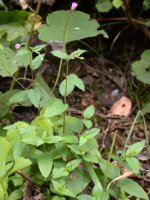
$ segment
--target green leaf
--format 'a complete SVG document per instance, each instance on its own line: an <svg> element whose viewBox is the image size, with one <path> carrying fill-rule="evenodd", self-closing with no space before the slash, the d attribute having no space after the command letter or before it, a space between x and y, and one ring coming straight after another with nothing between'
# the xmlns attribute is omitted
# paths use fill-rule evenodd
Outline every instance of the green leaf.
<svg viewBox="0 0 150 200"><path fill-rule="evenodd" d="M57 181L52 180L52 183L55 190L58 194L62 195L66 195L71 197L75 197L75 194L74 196L73 191L68 189L68 187L64 187L66 186L62 183L60 183Z"/></svg>
<svg viewBox="0 0 150 200"><path fill-rule="evenodd" d="M76 169L73 171L72 172L68 177L65 177L65 184L66 188L70 190L74 195L75 196L76 196L82 192L88 185L90 181L90 178L88 173L81 170L77 168L78 169Z"/></svg>
<svg viewBox="0 0 150 200"><path fill-rule="evenodd" d="M79 56L82 56L80 55L86 52L86 50L83 50L79 49L73 52L69 55L69 59L74 59L77 58L82 59L84 58Z"/></svg>
<svg viewBox="0 0 150 200"><path fill-rule="evenodd" d="M84 119L89 119L94 115L95 111L95 109L93 105L91 105L85 109L83 113Z"/></svg>
<svg viewBox="0 0 150 200"><path fill-rule="evenodd" d="M68 107L68 105L67 104L63 104L63 103L59 101L56 101L51 104L47 106L43 109L43 116L46 118L48 118L62 114Z"/></svg>
<svg viewBox="0 0 150 200"><path fill-rule="evenodd" d="M59 50L53 50L55 51L51 51L52 55L54 55L56 57L61 58L59 59L69 60L69 55L66 53Z"/></svg>
<svg viewBox="0 0 150 200"><path fill-rule="evenodd" d="M10 105L11 104L16 103L20 103L20 104L28 100L28 90L22 90L24 91L19 91L13 95L12 96L9 100Z"/></svg>
<svg viewBox="0 0 150 200"><path fill-rule="evenodd" d="M138 174L140 169L140 164L138 160L136 158L132 157L127 157L126 160L128 164L132 171L136 174Z"/></svg>
<svg viewBox="0 0 150 200"><path fill-rule="evenodd" d="M118 185L121 189L122 190L128 194L136 197L139 198L147 200L149 199L146 193L142 188L141 186L140 186L134 181L130 179L126 178L127 179L121 180L118 182Z"/></svg>
<svg viewBox="0 0 150 200"><path fill-rule="evenodd" d="M63 80L59 87L59 90L62 96L66 96L65 95L67 96L74 90L75 86L79 88L80 90L85 91L85 89L83 81L79 78L78 77L78 76L74 74L71 74L68 76L67 77L64 81Z"/></svg>
<svg viewBox="0 0 150 200"><path fill-rule="evenodd" d="M112 4L110 0L98 0L96 4L96 7L99 12L109 12L112 8Z"/></svg>
<svg viewBox="0 0 150 200"><path fill-rule="evenodd" d="M102 171L105 176L111 179L114 179L118 177L119 175L120 177L120 172L118 168L113 164L107 161L108 160L101 159L99 162L100 167Z"/></svg>
<svg viewBox="0 0 150 200"><path fill-rule="evenodd" d="M45 143L49 143L50 144L59 142L64 140L64 138L60 136L47 136L49 137L45 138Z"/></svg>
<svg viewBox="0 0 150 200"><path fill-rule="evenodd" d="M78 167L81 161L81 159L76 159L74 160L73 160L67 163L66 168L65 166L66 171L70 171L69 172L73 171L76 167Z"/></svg>
<svg viewBox="0 0 150 200"><path fill-rule="evenodd" d="M21 142L17 142L14 147L13 150L13 155L14 159L16 159L21 156L21 154L25 146L26 145Z"/></svg>
<svg viewBox="0 0 150 200"><path fill-rule="evenodd" d="M29 136L22 139L23 144L24 143L33 145L37 146L41 146L40 145L44 144L44 140L37 136Z"/></svg>
<svg viewBox="0 0 150 200"><path fill-rule="evenodd" d="M4 191L0 183L0 199L4 200L2 199L4 199Z"/></svg>
<svg viewBox="0 0 150 200"><path fill-rule="evenodd" d="M135 77L136 76L137 79L144 83L149 84L150 84L150 65L149 67L150 59L150 50L145 50L141 55L141 59L133 62L132 65L132 73Z"/></svg>
<svg viewBox="0 0 150 200"><path fill-rule="evenodd" d="M80 133L81 132L83 128L83 124L82 120L76 117L68 116L66 116L66 123L65 124L66 128L66 132L71 133Z"/></svg>
<svg viewBox="0 0 150 200"><path fill-rule="evenodd" d="M23 192L21 187L20 189L17 189L13 191L10 195L10 199L20 200L23 196Z"/></svg>
<svg viewBox="0 0 150 200"><path fill-rule="evenodd" d="M68 96L70 94L72 94L70 93L74 90L74 86L75 87L73 82L71 80L70 82L70 78L69 80L67 76L67 79L63 80L60 85L59 87L59 91L62 96Z"/></svg>
<svg viewBox="0 0 150 200"><path fill-rule="evenodd" d="M38 87L36 87L33 89L28 90L28 97L33 105L37 108L39 108L40 105L41 93Z"/></svg>
<svg viewBox="0 0 150 200"><path fill-rule="evenodd" d="M20 169L24 168L31 165L33 163L28 159L26 159L22 157L18 157L15 161L13 168L9 171L9 175L15 172Z"/></svg>
<svg viewBox="0 0 150 200"><path fill-rule="evenodd" d="M93 138L94 137L98 134L100 130L97 128L93 128L87 131L81 135L79 141L79 145L80 147L84 145L88 140Z"/></svg>
<svg viewBox="0 0 150 200"><path fill-rule="evenodd" d="M65 11L61 10L63 11L56 11L48 15L46 20L47 24L42 25L38 30L39 30L39 38L43 41L47 42L54 41L58 41L67 43L72 41L79 40L84 38L97 36L100 32L100 31L96 30L99 28L99 24L95 21L97 20L91 20L89 15L84 13L80 11L75 11L71 13L70 11Z"/></svg>
<svg viewBox="0 0 150 200"><path fill-rule="evenodd" d="M53 170L52 175L53 180L54 179L66 176L68 176L69 172L65 170L65 168L64 167L56 168L56 166Z"/></svg>
<svg viewBox="0 0 150 200"><path fill-rule="evenodd" d="M43 45L38 45L34 47L29 47L32 51L37 53L38 52L42 50L42 49L46 47L46 44L41 44ZM43 55L42 53L41 55Z"/></svg>
<svg viewBox="0 0 150 200"><path fill-rule="evenodd" d="M0 137L0 161L6 162L7 155L9 151L10 146L9 142L5 139L6 138Z"/></svg>
<svg viewBox="0 0 150 200"><path fill-rule="evenodd" d="M41 65L43 61L45 54L41 54L37 56L32 60L31 65L32 70L34 70L38 69Z"/></svg>
<svg viewBox="0 0 150 200"><path fill-rule="evenodd" d="M5 49L0 49L0 76L5 77L9 77L13 76L13 75L18 69L18 65L15 59L15 54L13 50L9 48L3 48Z"/></svg>
<svg viewBox="0 0 150 200"><path fill-rule="evenodd" d="M44 153L39 157L38 162L38 166L42 175L46 178L48 177L51 171L53 162L53 159L50 153Z"/></svg>
<svg viewBox="0 0 150 200"><path fill-rule="evenodd" d="M83 120L85 119L82 120L84 124L88 129L92 127L92 123L91 120Z"/></svg>
<svg viewBox="0 0 150 200"><path fill-rule="evenodd" d="M112 3L115 8L117 8L117 9L121 7L123 3L122 0L113 0Z"/></svg>
<svg viewBox="0 0 150 200"><path fill-rule="evenodd" d="M4 117L9 111L10 105L9 104L9 100L14 94L18 92L18 90L10 90L4 93L0 94L0 118Z"/></svg>
<svg viewBox="0 0 150 200"><path fill-rule="evenodd" d="M18 66L25 66L25 67L30 64L30 62L32 59L31 55L32 57L30 50L26 48L22 47L23 48L20 48L17 52L15 56L15 58L18 64Z"/></svg>
<svg viewBox="0 0 150 200"><path fill-rule="evenodd" d="M144 0L143 2L144 10L149 10L150 8L150 1L148 0Z"/></svg>
<svg viewBox="0 0 150 200"><path fill-rule="evenodd" d="M145 146L145 142L143 141L139 142L137 142L128 147L128 149L125 155L128 157L133 156L135 156L140 153Z"/></svg>
<svg viewBox="0 0 150 200"><path fill-rule="evenodd" d="M145 114L150 113L150 102L148 102L144 104L143 107L143 114Z"/></svg>
<svg viewBox="0 0 150 200"><path fill-rule="evenodd" d="M93 200L92 196L86 194L82 194L78 196L77 199L78 200Z"/></svg>

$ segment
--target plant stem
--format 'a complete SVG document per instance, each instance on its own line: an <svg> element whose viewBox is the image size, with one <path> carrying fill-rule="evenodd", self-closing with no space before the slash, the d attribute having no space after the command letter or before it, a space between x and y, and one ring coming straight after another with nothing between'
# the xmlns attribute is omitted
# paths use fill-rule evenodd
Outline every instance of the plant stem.
<svg viewBox="0 0 150 200"><path fill-rule="evenodd" d="M0 179L0 183L2 188L4 192L5 198L5 200L10 200L8 194L5 184L4 180L1 178Z"/></svg>
<svg viewBox="0 0 150 200"><path fill-rule="evenodd" d="M66 22L65 28L64 31L63 44L63 48L62 52L66 52L66 47L67 33L67 28L70 20L71 14L72 13L71 11ZM56 79L54 86L52 90L52 94L53 93L57 85L60 75L62 67L63 61L65 59L61 59L60 62L58 71Z"/></svg>
<svg viewBox="0 0 150 200"><path fill-rule="evenodd" d="M117 134L118 131L116 130L115 132L111 146L111 147L108 158L108 162L106 166L106 170L105 172L107 175L108 167L109 169L109 165L111 158L112 154L115 143L116 138ZM105 176L104 185L106 188L107 180L107 176Z"/></svg>
<svg viewBox="0 0 150 200"><path fill-rule="evenodd" d="M67 59L66 72L66 80L65 91L64 102L66 105L67 99L66 101L67 87L67 80L69 68L69 62ZM63 125L63 135L65 131L65 121L66 115L66 111L64 112Z"/></svg>
<svg viewBox="0 0 150 200"><path fill-rule="evenodd" d="M137 122L139 115L140 117L141 111L138 111L137 115L135 116L137 117L135 117L130 129L125 143L124 150L125 151L128 143L132 134L136 121Z"/></svg>
<svg viewBox="0 0 150 200"><path fill-rule="evenodd" d="M26 42L26 43L25 47L26 45L27 49L30 42L34 29L34 28L38 14L40 9L41 3L43 1L39 0L38 1L38 2L36 10L34 14L35 14L35 15L30 31L29 36ZM10 90L13 90L15 86L16 82L18 76L20 71L20 66L14 75L10 88Z"/></svg>

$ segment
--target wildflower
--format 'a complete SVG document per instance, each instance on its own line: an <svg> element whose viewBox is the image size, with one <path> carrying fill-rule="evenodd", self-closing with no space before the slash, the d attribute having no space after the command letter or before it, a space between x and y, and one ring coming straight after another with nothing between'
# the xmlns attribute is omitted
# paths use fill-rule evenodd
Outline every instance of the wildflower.
<svg viewBox="0 0 150 200"><path fill-rule="evenodd" d="M71 10L75 10L77 8L78 4L77 2L72 2L71 9Z"/></svg>
<svg viewBox="0 0 150 200"><path fill-rule="evenodd" d="M16 49L19 49L21 46L18 42L15 46Z"/></svg>

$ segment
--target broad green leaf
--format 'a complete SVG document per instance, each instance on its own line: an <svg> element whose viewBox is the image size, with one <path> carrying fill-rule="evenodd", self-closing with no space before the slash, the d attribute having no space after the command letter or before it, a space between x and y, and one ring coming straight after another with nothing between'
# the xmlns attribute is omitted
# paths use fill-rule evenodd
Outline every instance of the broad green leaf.
<svg viewBox="0 0 150 200"><path fill-rule="evenodd" d="M80 133L81 132L83 128L83 124L82 120L81 120L78 118L70 116L66 116L66 120L65 127L66 125L65 129L66 127L66 132L71 133L69 132L74 133Z"/></svg>
<svg viewBox="0 0 150 200"><path fill-rule="evenodd" d="M67 200L65 198L56 196L51 199L53 200Z"/></svg>
<svg viewBox="0 0 150 200"><path fill-rule="evenodd" d="M9 151L10 147L10 145L8 141L7 142L6 138L2 137L0 137L0 161L6 162L7 155Z"/></svg>
<svg viewBox="0 0 150 200"><path fill-rule="evenodd" d="M101 159L99 162L100 167L102 171L105 176L111 179L114 179L118 177L119 175L120 177L120 173L119 168L118 168L113 164L107 161L108 160Z"/></svg>
<svg viewBox="0 0 150 200"><path fill-rule="evenodd" d="M33 89L28 90L28 97L33 105L37 108L39 108L40 105L41 93L38 87L36 87Z"/></svg>
<svg viewBox="0 0 150 200"><path fill-rule="evenodd" d="M82 120L84 124L88 129L92 127L92 123L91 120L83 120L85 119Z"/></svg>
<svg viewBox="0 0 150 200"><path fill-rule="evenodd" d="M45 143L49 143L50 144L59 142L64 140L64 138L60 136L47 136L49 137L45 138Z"/></svg>
<svg viewBox="0 0 150 200"><path fill-rule="evenodd" d="M34 146L39 146L43 144L44 144L44 140L37 136L28 136L30 137L26 137L21 140L23 143L27 144L36 145Z"/></svg>
<svg viewBox="0 0 150 200"><path fill-rule="evenodd" d="M86 50L79 49L73 52L69 55L69 59L75 59L76 58L83 59L83 57L81 57L81 53L82 54L86 52Z"/></svg>
<svg viewBox="0 0 150 200"><path fill-rule="evenodd" d="M16 159L21 156L21 154L25 146L26 145L21 142L17 142L14 147L13 150L13 155L14 159Z"/></svg>
<svg viewBox="0 0 150 200"><path fill-rule="evenodd" d="M14 94L18 92L18 90L10 90L4 93L0 94L0 118L5 116L9 111L10 105L9 104L9 100Z"/></svg>
<svg viewBox="0 0 150 200"><path fill-rule="evenodd" d="M98 0L96 4L96 7L99 12L109 12L112 8L112 2L109 0Z"/></svg>
<svg viewBox="0 0 150 200"><path fill-rule="evenodd" d="M12 23L16 23L16 22L20 24L25 25L26 20L27 20L30 13L26 11L22 10L18 10L8 11L1 10L0 13L0 20L1 18L0 23L0 25L5 24Z"/></svg>
<svg viewBox="0 0 150 200"><path fill-rule="evenodd" d="M18 65L15 59L15 54L13 50L9 48L3 48L5 49L0 49L0 76L5 77L10 77L14 75L14 74L18 69Z"/></svg>
<svg viewBox="0 0 150 200"><path fill-rule="evenodd" d="M50 52L56 57L61 58L59 59L69 60L69 55L66 53L59 50L55 50Z"/></svg>
<svg viewBox="0 0 150 200"><path fill-rule="evenodd" d="M68 187L65 187L65 185L61 183L60 183L57 181L52 180L52 183L55 190L58 194L62 195L66 195L71 197L75 197L75 194L74 196L73 191L68 189Z"/></svg>
<svg viewBox="0 0 150 200"><path fill-rule="evenodd" d="M53 170L52 175L53 180L54 179L66 176L68 176L69 172L65 170L65 168L64 167L56 168L56 166Z"/></svg>
<svg viewBox="0 0 150 200"><path fill-rule="evenodd" d="M64 80L63 80L60 85L59 87L59 91L62 96L68 96L70 93L71 95L71 93L74 89L75 86L74 85L72 82L72 80L71 82L68 78Z"/></svg>
<svg viewBox="0 0 150 200"><path fill-rule="evenodd" d="M30 50L24 47L23 47L21 48L17 51L17 52L15 56L15 58L18 64L18 66L25 66L25 67L30 64L31 60L32 60L32 56Z"/></svg>
<svg viewBox="0 0 150 200"><path fill-rule="evenodd" d="M149 199L146 193L140 185L134 181L130 179L126 178L127 179L121 180L118 182L118 185L121 189L122 190L128 194L136 197L139 198L147 200Z"/></svg>
<svg viewBox="0 0 150 200"><path fill-rule="evenodd" d="M121 7L123 3L122 0L113 0L112 3L115 8L117 8L117 9Z"/></svg>
<svg viewBox="0 0 150 200"><path fill-rule="evenodd" d="M128 164L132 171L136 174L138 174L140 169L140 164L138 160L136 158L132 157L127 157L126 160Z"/></svg>
<svg viewBox="0 0 150 200"><path fill-rule="evenodd" d="M53 159L50 153L44 153L39 157L38 162L38 166L42 175L46 178L48 177L51 171L53 162Z"/></svg>
<svg viewBox="0 0 150 200"><path fill-rule="evenodd" d="M43 61L45 54L41 54L37 56L32 60L31 65L32 70L34 70L38 69L41 65Z"/></svg>
<svg viewBox="0 0 150 200"><path fill-rule="evenodd" d="M4 200L2 199L4 199L4 191L0 183L0 199Z"/></svg>
<svg viewBox="0 0 150 200"><path fill-rule="evenodd" d="M53 124L50 119L39 116L40 117L36 117L32 122L32 125L37 126L39 131L38 133L42 132L42 134L41 135L39 134L36 135L39 136L43 136L43 132L46 131L47 132L49 136L53 135Z"/></svg>
<svg viewBox="0 0 150 200"><path fill-rule="evenodd" d="M84 160L90 162L94 163L98 163L97 155L93 152L91 152L93 151L89 152L82 156Z"/></svg>
<svg viewBox="0 0 150 200"><path fill-rule="evenodd" d="M0 38L3 38L1 37L6 36L6 40L9 42L10 42L17 39L19 37L25 37L27 33L27 29L26 24L28 20L28 18L31 13L26 11L20 10L14 10L8 11L1 10L0 13Z"/></svg>
<svg viewBox="0 0 150 200"><path fill-rule="evenodd" d="M143 2L144 10L149 10L150 8L150 1L148 0L144 0Z"/></svg>
<svg viewBox="0 0 150 200"><path fill-rule="evenodd" d="M85 109L83 113L84 119L89 119L94 115L95 111L95 109L93 105L91 105Z"/></svg>
<svg viewBox="0 0 150 200"><path fill-rule="evenodd" d="M150 102L148 102L144 104L143 107L143 113L145 114L150 113Z"/></svg>
<svg viewBox="0 0 150 200"><path fill-rule="evenodd" d="M92 196L86 194L82 194L78 196L77 199L78 200L93 200Z"/></svg>
<svg viewBox="0 0 150 200"><path fill-rule="evenodd" d="M88 173L83 171L84 170L81 170L77 168L78 169L75 169L71 174L70 173L68 177L65 177L65 184L66 188L70 190L74 195L75 196L76 196L82 192L88 185L90 181L90 178Z"/></svg>
<svg viewBox="0 0 150 200"><path fill-rule="evenodd" d="M15 161L13 168L9 171L9 175L15 172L20 169L24 168L31 165L33 163L28 159L26 159L22 157L18 157Z"/></svg>
<svg viewBox="0 0 150 200"><path fill-rule="evenodd" d="M65 168L67 172L68 171L71 172L72 171L79 166L79 165L81 161L81 159L76 159L74 160L73 160L68 163L67 164Z"/></svg>
<svg viewBox="0 0 150 200"><path fill-rule="evenodd" d="M129 157L134 156L135 156L141 152L145 146L145 142L143 141L139 142L137 142L128 147L128 149L125 155L128 157L129 155Z"/></svg>
<svg viewBox="0 0 150 200"><path fill-rule="evenodd" d="M133 62L132 65L132 73L135 77L136 76L137 79L144 83L149 84L150 84L150 69L149 65L150 59L150 50L145 50L141 55L141 59Z"/></svg>
<svg viewBox="0 0 150 200"><path fill-rule="evenodd" d="M99 133L99 129L97 128L93 128L87 131L81 135L79 141L79 145L80 147L84 145L88 140L93 138Z"/></svg>
<svg viewBox="0 0 150 200"><path fill-rule="evenodd" d="M46 21L48 23L43 25L38 29L39 33L39 38L43 41L47 42L54 41L58 41L67 43L72 41L79 40L84 38L97 36L100 32L97 29L99 28L99 24L95 20L91 20L89 15L84 13L80 11L75 11L71 13L70 11L65 11L61 10L63 11L56 11L48 15Z"/></svg>
<svg viewBox="0 0 150 200"><path fill-rule="evenodd" d="M85 91L85 87L83 82L78 76L74 74L70 74L69 77L70 83L72 81L76 87L83 91Z"/></svg>
<svg viewBox="0 0 150 200"><path fill-rule="evenodd" d="M39 85L39 87L43 92L43 94L44 98L49 97L55 96L52 94L52 92L50 88L46 82L43 78L39 72L36 77L36 80Z"/></svg>
<svg viewBox="0 0 150 200"><path fill-rule="evenodd" d="M23 193L22 188L18 189L17 189L13 191L10 195L10 199L19 200L23 197Z"/></svg>
<svg viewBox="0 0 150 200"><path fill-rule="evenodd" d="M22 90L24 91L19 91L13 95L12 96L9 100L10 105L11 104L16 103L20 103L20 104L28 100L28 90Z"/></svg>
<svg viewBox="0 0 150 200"><path fill-rule="evenodd" d="M71 74L68 76L67 77L64 81L63 80L59 87L59 90L62 96L67 96L73 91L75 87L77 87L81 90L84 91L85 89L83 81L79 78L78 77L78 76L74 74Z"/></svg>
<svg viewBox="0 0 150 200"><path fill-rule="evenodd" d="M62 114L68 107L68 105L66 104L61 103L63 102L56 101L51 104L47 106L45 106L47 107L43 109L43 116L46 118L48 118Z"/></svg>
<svg viewBox="0 0 150 200"><path fill-rule="evenodd" d="M37 52L41 51L45 46L46 48L46 44L41 44L43 45L38 45L34 47L29 47L33 52ZM43 55L42 53L41 55Z"/></svg>

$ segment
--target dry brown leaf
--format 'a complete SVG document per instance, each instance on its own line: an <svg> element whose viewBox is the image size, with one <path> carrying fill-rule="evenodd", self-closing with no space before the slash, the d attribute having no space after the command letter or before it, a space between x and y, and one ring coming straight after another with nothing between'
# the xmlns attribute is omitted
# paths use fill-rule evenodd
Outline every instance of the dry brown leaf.
<svg viewBox="0 0 150 200"><path fill-rule="evenodd" d="M113 104L110 111L111 115L124 116L125 116L125 117L129 115L131 111L132 103L130 99L124 96L122 97L120 98L122 99L120 99Z"/></svg>

